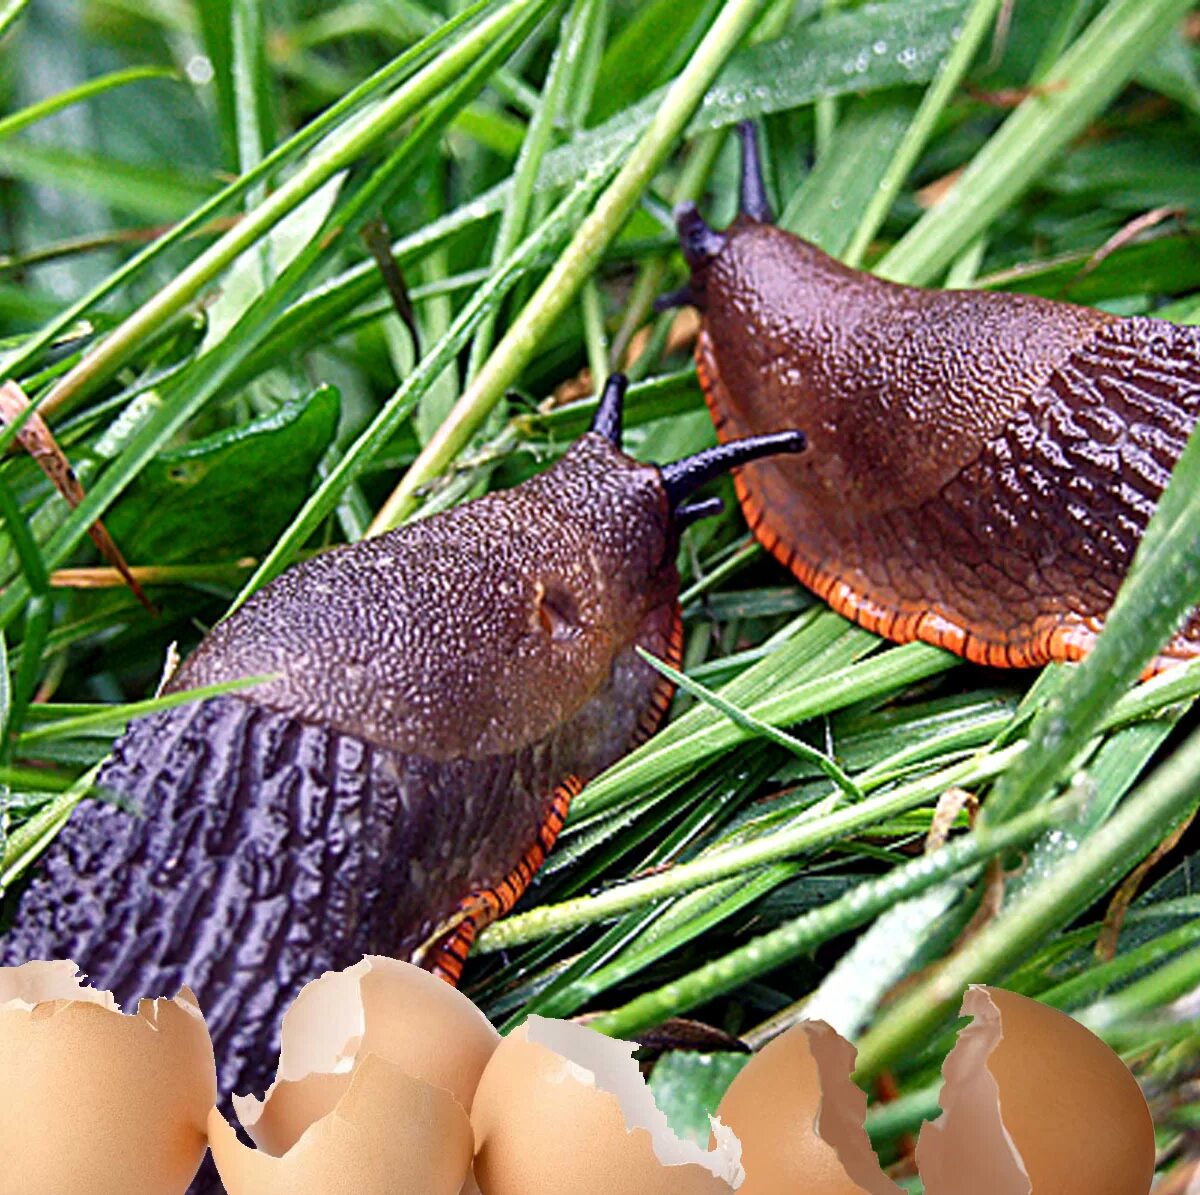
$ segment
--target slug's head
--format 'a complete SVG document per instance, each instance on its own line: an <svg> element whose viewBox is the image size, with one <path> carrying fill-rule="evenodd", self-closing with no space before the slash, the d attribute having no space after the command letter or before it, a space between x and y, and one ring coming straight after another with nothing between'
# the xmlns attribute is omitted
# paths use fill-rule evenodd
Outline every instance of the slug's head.
<svg viewBox="0 0 1200 1195"><path fill-rule="evenodd" d="M693 521L720 512L719 498L695 498L696 491L713 478L746 462L774 453L797 453L806 445L802 431L786 431L729 442L674 463L659 466L637 462L622 450L622 413L627 380L617 373L606 382L591 430L577 441L553 469L529 482L530 497L553 506L562 526L576 529L590 562L592 597L587 602L596 616L609 621L640 617L651 604L673 603L677 584L674 563L680 532Z"/></svg>
<svg viewBox="0 0 1200 1195"><path fill-rule="evenodd" d="M682 250L692 275L685 286L658 299L656 306L660 310L689 304L716 318L726 317L731 306L774 304L783 308L803 294L805 282L826 268L841 268L819 249L775 225L766 191L756 129L750 121L738 125L742 159L738 216L721 232L709 226L691 201L677 205L674 216ZM766 325L774 323L768 310Z"/></svg>
<svg viewBox="0 0 1200 1195"><path fill-rule="evenodd" d="M678 204L674 213L680 244L691 273L690 281L681 289L661 297L656 304L659 310L690 304L704 310L712 267L719 259L724 266L737 252L737 243L744 240L771 239L776 231L767 195L756 129L750 121L738 125L742 154L742 163L738 216L726 230L719 231L709 226L691 201Z"/></svg>

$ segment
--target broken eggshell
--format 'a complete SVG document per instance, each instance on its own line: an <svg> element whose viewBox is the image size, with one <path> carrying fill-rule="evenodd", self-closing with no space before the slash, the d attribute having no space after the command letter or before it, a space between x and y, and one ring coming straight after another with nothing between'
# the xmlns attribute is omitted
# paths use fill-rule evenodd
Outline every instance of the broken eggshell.
<svg viewBox="0 0 1200 1195"><path fill-rule="evenodd" d="M383 956L369 956L344 971L328 973L306 985L285 1014L281 1030L281 1052L277 1078L264 1099L234 1095L232 1105L253 1142L277 1155L286 1151L309 1125L331 1111L349 1088L356 1059L371 1053L393 1064L409 1076L449 1091L468 1114L483 1069L501 1038L470 999L420 967Z"/></svg>
<svg viewBox="0 0 1200 1195"><path fill-rule="evenodd" d="M958 1195L968 1189L975 1195L1147 1195L1154 1177L1155 1145L1151 1116L1138 1083L1119 1057L1101 1040L1068 1015L1029 998L996 988L971 986L964 997L962 1013L975 1019L961 1033L943 1068L942 1116L923 1126L917 1146L917 1161L927 1195Z"/></svg>
<svg viewBox="0 0 1200 1195"><path fill-rule="evenodd" d="M216 1108L210 1113L208 1127L210 1145L219 1175L229 1195L324 1195L341 1190L361 1195L459 1195L470 1167L473 1142L470 1122L464 1109L450 1092L410 1076L398 1066L370 1053L360 1058L330 1111L305 1126L294 1141L281 1151L244 1146ZM297 1080L300 1088L309 1080Z"/></svg>
<svg viewBox="0 0 1200 1195"><path fill-rule="evenodd" d="M206 1117L216 1098L216 1071L209 1033L192 993L184 987L174 999L140 1000L136 1014L124 1015L109 992L85 987L73 962L32 962L0 971L0 1195L56 1195L82 1190L92 1195L183 1195L204 1157Z"/></svg>
<svg viewBox="0 0 1200 1195"><path fill-rule="evenodd" d="M757 1052L736 1076L718 1106L717 1115L741 1140L746 1178L741 1195L792 1195L801 1190L807 1195L899 1195L900 1189L883 1174L864 1128L867 1097L851 1078L857 1051L824 1021L801 1021Z"/></svg>
<svg viewBox="0 0 1200 1195"><path fill-rule="evenodd" d="M577 1195L727 1195L741 1184L738 1142L726 1128L713 1124L719 1146L709 1153L674 1136L632 1057L637 1044L609 1039L581 1025L532 1016L500 1044L483 1073L472 1113L477 1152L473 1174L483 1195L530 1195L531 1191Z"/></svg>

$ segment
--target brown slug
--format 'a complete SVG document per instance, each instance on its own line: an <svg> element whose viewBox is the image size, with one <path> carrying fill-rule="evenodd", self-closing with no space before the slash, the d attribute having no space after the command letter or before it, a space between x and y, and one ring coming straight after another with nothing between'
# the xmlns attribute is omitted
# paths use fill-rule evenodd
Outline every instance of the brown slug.
<svg viewBox="0 0 1200 1195"><path fill-rule="evenodd" d="M372 954L414 955L454 982L475 930L513 904L552 845L572 793L654 730L669 701L671 686L635 652L639 646L678 665L681 639L676 555L680 528L721 504L685 498L717 473L766 453L800 451L801 433L756 437L662 467L638 463L619 449L624 378L607 383L593 427L549 470L517 486L366 541L329 550L286 571L208 634L168 684L171 692L247 676L273 676L252 688L170 709L130 724L98 781L134 808L94 800L80 804L37 868L0 943L0 964L68 957L120 1000L190 986L207 1014L223 1092L261 1091L273 1077L281 1015L304 983Z"/></svg>
<svg viewBox="0 0 1200 1195"><path fill-rule="evenodd" d="M738 470L734 478L745 516L759 541L803 582L843 615L895 641L926 640L981 664L1019 667L1080 658L1093 642L1200 409L1200 330L1150 318L1123 318L1072 304L1017 294L911 288L856 271L771 222L753 128L742 126L743 163L739 215L724 233L709 228L689 203L675 217L692 279L660 304L694 303L703 316L695 353L702 387L721 440L793 426L806 428L811 451L801 460L766 460ZM1200 653L1200 614L1194 613L1153 666Z"/></svg>

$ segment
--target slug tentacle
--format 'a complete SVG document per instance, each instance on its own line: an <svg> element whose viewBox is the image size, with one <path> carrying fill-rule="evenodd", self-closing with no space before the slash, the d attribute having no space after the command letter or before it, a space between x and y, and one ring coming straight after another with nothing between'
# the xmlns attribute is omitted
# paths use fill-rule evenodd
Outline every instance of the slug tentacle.
<svg viewBox="0 0 1200 1195"><path fill-rule="evenodd" d="M720 497L715 496L676 506L674 514L674 521L677 530L682 530L693 523L702 519L720 514L724 508L724 502Z"/></svg>
<svg viewBox="0 0 1200 1195"><path fill-rule="evenodd" d="M655 311L660 313L666 310L690 305L694 306L698 305L696 296L690 284L686 284L675 290L659 296L654 300L653 306Z"/></svg>
<svg viewBox="0 0 1200 1195"><path fill-rule="evenodd" d="M624 374L615 373L610 376L605 384L590 430L594 433L602 436L618 450L622 445L624 397L628 386L628 380Z"/></svg>
<svg viewBox="0 0 1200 1195"><path fill-rule="evenodd" d="M674 212L675 220L685 258L694 271L717 257L727 244L726 237L712 228L706 223L693 202L689 201L679 204Z"/></svg>
<svg viewBox="0 0 1200 1195"><path fill-rule="evenodd" d="M757 128L752 121L743 121L737 126L741 144L741 169L739 214L759 223L774 223L767 194L758 140Z"/></svg>
<svg viewBox="0 0 1200 1195"><path fill-rule="evenodd" d="M682 502L703 484L728 471L754 460L773 454L793 454L802 452L808 443L805 434L798 429L742 438L734 442L722 444L661 468L661 478L671 511L677 512Z"/></svg>

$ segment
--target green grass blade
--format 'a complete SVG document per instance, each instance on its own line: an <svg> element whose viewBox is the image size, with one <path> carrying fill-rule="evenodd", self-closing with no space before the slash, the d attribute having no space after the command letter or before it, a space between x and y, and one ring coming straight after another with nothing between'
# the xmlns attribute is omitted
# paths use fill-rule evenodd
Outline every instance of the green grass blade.
<svg viewBox="0 0 1200 1195"><path fill-rule="evenodd" d="M178 79L177 74L171 69L159 67L135 67L113 72L64 91L0 119L0 141L52 115L79 103L95 98L122 87L149 79ZM0 36L3 36L3 27L0 23Z"/></svg>
<svg viewBox="0 0 1200 1195"><path fill-rule="evenodd" d="M1200 806L1200 733L1194 732L1184 745L1123 803L1115 815L1057 864L1057 869L1029 885L1023 895L937 970L934 976L917 985L883 1015L860 1043L859 1074L862 1079L875 1075L953 1015L968 983L1002 981L1005 971L1019 962L1031 943L1042 941L1080 913L1136 860L1140 859ZM1029 810L1004 824L1014 825L1030 816Z"/></svg>
<svg viewBox="0 0 1200 1195"><path fill-rule="evenodd" d="M1192 8L1190 0L1111 0L1060 60L1045 82L1056 86L1028 97L972 161L945 200L922 217L876 267L877 274L895 281L917 284L930 282L1010 205L1085 128L1123 86L1171 28Z"/></svg>
<svg viewBox="0 0 1200 1195"><path fill-rule="evenodd" d="M991 831L979 830L953 842L938 851L912 861L875 880L858 886L844 897L768 933L673 982L637 998L612 1012L602 1013L591 1022L593 1028L613 1036L628 1036L669 1016L678 1015L814 949L817 945L868 921L900 901L911 898L960 871L976 868L988 859L1027 842L1043 832L1061 810L1042 807Z"/></svg>
<svg viewBox="0 0 1200 1195"><path fill-rule="evenodd" d="M29 0L7 0L0 7L0 40L7 35L28 5Z"/></svg>
<svg viewBox="0 0 1200 1195"><path fill-rule="evenodd" d="M501 265L513 251L526 231L533 206L534 190L544 157L552 142L556 123L562 118L564 105L577 83L583 50L591 37L593 28L605 11L601 0L577 0L563 18L558 43L548 72L546 84L525 135L512 177L512 185L503 208L491 256L493 270ZM476 375L492 344L495 318L486 318L473 338L467 373L468 379Z"/></svg>
<svg viewBox="0 0 1200 1195"><path fill-rule="evenodd" d="M409 76L420 65L428 61L434 52L497 4L497 0L478 0L417 45L364 81L272 153L251 174L241 177L203 204L187 218L65 309L53 320L0 361L0 373L15 378L36 355L88 311L241 196L280 167L312 148L324 137L340 127L378 93Z"/></svg>
<svg viewBox="0 0 1200 1195"><path fill-rule="evenodd" d="M788 725L886 694L956 666L960 660L940 649L915 643L885 651L875 657L749 705L746 711L761 723ZM594 782L576 799L580 814L603 809L614 800L616 795L685 771L729 747L754 736L735 724L708 724L664 744L653 740L636 750Z"/></svg>
<svg viewBox="0 0 1200 1195"><path fill-rule="evenodd" d="M879 182L846 250L843 259L851 266L860 265L868 248L957 88L977 53L984 36L992 25L1001 0L974 0L963 24L961 33L924 96L916 113L882 178Z"/></svg>
<svg viewBox="0 0 1200 1195"><path fill-rule="evenodd" d="M650 126L629 155L615 179L580 226L572 240L448 416L378 514L371 528L377 532L400 524L416 509L418 490L443 470L450 459L463 448L536 350L543 337L567 309L632 210L719 69L758 14L762 0L729 0L651 120Z"/></svg>
<svg viewBox="0 0 1200 1195"><path fill-rule="evenodd" d="M687 693L720 712L738 727L752 736L762 737L784 748L797 757L813 764L822 772L851 800L862 800L863 793L847 773L827 754L761 720L639 647L638 654L648 663Z"/></svg>

